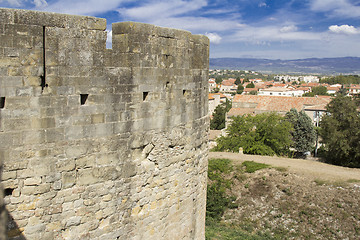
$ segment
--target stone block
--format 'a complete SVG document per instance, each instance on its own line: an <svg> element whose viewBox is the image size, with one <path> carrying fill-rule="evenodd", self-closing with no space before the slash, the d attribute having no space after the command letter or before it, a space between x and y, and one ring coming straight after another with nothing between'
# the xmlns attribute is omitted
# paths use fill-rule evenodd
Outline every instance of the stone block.
<svg viewBox="0 0 360 240"><path fill-rule="evenodd" d="M31 178L28 178L24 180L24 185L27 186L33 186L40 185L40 184L42 181L41 177L35 177Z"/></svg>
<svg viewBox="0 0 360 240"><path fill-rule="evenodd" d="M3 172L1 178L2 181L5 181L11 179L16 179L17 175L16 171L5 171L7 172ZM3 159L5 158L0 158Z"/></svg>
<svg viewBox="0 0 360 240"><path fill-rule="evenodd" d="M77 179L76 183L80 185L88 185L93 184L99 181L99 178L93 176L93 170L89 168L87 169L79 169L78 172Z"/></svg>
<svg viewBox="0 0 360 240"><path fill-rule="evenodd" d="M105 122L105 115L103 114L95 114L91 115L91 122L92 124L103 123Z"/></svg>
<svg viewBox="0 0 360 240"><path fill-rule="evenodd" d="M68 188L74 186L76 183L76 176L75 172L63 172L62 175L62 179L61 184L63 188Z"/></svg>

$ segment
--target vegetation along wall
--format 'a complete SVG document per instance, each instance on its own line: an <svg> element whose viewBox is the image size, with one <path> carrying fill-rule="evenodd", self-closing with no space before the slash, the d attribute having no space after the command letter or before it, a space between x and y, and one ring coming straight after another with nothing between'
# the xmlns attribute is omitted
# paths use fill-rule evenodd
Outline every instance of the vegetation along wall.
<svg viewBox="0 0 360 240"><path fill-rule="evenodd" d="M0 8L0 157L3 163L2 181L4 192L5 210L8 214L7 233L10 239L198 239L204 239L206 192L208 108L207 103L208 60L209 42L206 37L193 35L186 31L157 27L146 24L127 22L113 24L113 49L106 49L106 19Z"/></svg>

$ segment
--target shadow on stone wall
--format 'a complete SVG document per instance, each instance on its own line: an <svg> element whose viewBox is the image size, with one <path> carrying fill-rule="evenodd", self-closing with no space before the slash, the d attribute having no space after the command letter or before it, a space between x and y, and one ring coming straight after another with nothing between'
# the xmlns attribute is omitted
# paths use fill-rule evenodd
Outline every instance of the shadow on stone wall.
<svg viewBox="0 0 360 240"><path fill-rule="evenodd" d="M22 231L14 220L10 213L9 212L6 208L4 200L4 191L3 186L1 182L2 173L2 169L1 158L0 160L0 240L4 240L8 239L11 240L26 240L25 236L22 233Z"/></svg>
<svg viewBox="0 0 360 240"><path fill-rule="evenodd" d="M20 229L16 222L14 220L10 213L8 212L6 208L5 209L5 213L7 216L6 230L8 239L11 240L26 240L25 236L22 233L23 229Z"/></svg>

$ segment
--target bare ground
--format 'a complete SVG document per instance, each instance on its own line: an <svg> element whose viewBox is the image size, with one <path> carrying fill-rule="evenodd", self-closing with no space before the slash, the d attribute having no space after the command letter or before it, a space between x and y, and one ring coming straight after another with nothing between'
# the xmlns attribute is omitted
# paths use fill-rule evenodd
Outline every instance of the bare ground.
<svg viewBox="0 0 360 240"><path fill-rule="evenodd" d="M236 162L241 163L244 161L256 161L254 162L269 164L273 166L282 167L288 168L289 172L304 175L313 180L320 179L330 181L346 181L352 179L356 180L360 180L360 169L349 168L337 166L332 165L312 160L300 159L296 159L280 157L261 156L255 155L249 155L236 153L224 152L209 152L209 158L226 158L232 160L236 163Z"/></svg>
<svg viewBox="0 0 360 240"><path fill-rule="evenodd" d="M233 184L229 194L236 196L237 208L227 210L223 217L223 222L236 225L251 234L258 232L269 232L278 239L347 239L356 240L360 239L360 169L353 169L335 166L309 160L268 157L220 152L210 152L210 158L225 158L230 159L239 166L244 161L252 161L269 164L281 168L264 169L251 173L240 174L234 170L231 177Z"/></svg>

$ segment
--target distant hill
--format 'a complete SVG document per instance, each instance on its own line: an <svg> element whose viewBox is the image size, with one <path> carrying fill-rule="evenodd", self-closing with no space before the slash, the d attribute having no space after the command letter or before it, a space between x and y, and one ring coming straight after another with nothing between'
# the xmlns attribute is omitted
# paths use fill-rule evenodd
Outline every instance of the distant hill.
<svg viewBox="0 0 360 240"><path fill-rule="evenodd" d="M267 59L245 58L210 58L210 69L226 69L249 70L264 72L279 73L291 73L336 74L344 73L345 74L360 74L360 57L344 57L340 58L314 58L290 60L275 60Z"/></svg>

